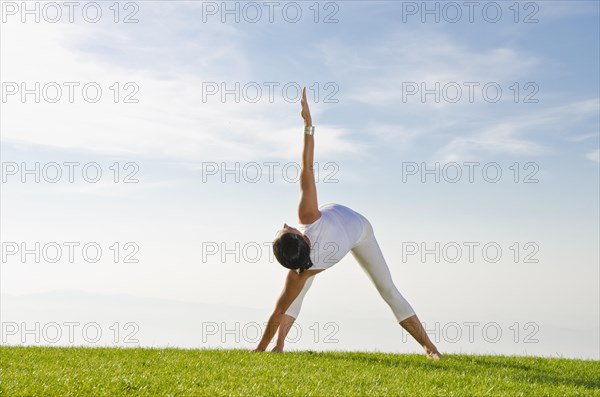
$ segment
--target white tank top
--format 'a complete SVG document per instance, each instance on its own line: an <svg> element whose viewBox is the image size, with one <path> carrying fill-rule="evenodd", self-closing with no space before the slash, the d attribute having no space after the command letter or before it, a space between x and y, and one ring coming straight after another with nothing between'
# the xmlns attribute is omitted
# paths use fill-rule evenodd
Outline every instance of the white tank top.
<svg viewBox="0 0 600 397"><path fill-rule="evenodd" d="M310 269L325 269L329 268L341 260L357 243L363 235L365 218L360 214L345 206L333 203L325 203L320 206L321 218L310 224L298 224L298 229L310 239L311 244L310 255L313 265Z"/></svg>

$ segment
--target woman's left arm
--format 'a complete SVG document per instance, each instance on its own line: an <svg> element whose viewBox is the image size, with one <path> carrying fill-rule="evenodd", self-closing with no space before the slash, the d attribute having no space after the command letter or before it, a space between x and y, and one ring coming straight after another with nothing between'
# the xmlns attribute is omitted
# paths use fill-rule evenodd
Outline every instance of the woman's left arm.
<svg viewBox="0 0 600 397"><path fill-rule="evenodd" d="M265 351L278 329L281 322L281 318L293 302L298 296L302 290L306 282L308 274L299 274L294 270L289 270L283 291L277 302L276 306L268 321L267 326L257 348L252 351Z"/></svg>

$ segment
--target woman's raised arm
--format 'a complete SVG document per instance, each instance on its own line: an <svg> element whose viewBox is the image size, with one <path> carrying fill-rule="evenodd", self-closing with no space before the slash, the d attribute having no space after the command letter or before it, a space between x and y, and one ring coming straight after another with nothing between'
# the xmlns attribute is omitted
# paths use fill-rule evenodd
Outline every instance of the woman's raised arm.
<svg viewBox="0 0 600 397"><path fill-rule="evenodd" d="M313 168L314 158L314 135L305 132L302 156L300 183L301 196L300 197L298 212L299 220L301 224L310 224L319 219L321 214L318 208L317 194ZM312 127L312 120L306 96L306 86L302 91L301 105L302 107L301 115L304 120L305 127Z"/></svg>

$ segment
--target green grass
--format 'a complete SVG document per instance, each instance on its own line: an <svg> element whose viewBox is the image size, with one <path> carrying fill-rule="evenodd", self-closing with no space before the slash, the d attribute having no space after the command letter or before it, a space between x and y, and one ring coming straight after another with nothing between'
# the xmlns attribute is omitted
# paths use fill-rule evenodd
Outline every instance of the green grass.
<svg viewBox="0 0 600 397"><path fill-rule="evenodd" d="M116 348L0 347L0 396L118 396L122 395L141 396L313 396L362 395L385 396L403 395L408 396L434 395L459 396L600 396L600 362L592 361L534 357L457 355L447 354L442 361L429 360L423 355L392 354L365 352L315 352L255 353L245 350L208 350Z"/></svg>

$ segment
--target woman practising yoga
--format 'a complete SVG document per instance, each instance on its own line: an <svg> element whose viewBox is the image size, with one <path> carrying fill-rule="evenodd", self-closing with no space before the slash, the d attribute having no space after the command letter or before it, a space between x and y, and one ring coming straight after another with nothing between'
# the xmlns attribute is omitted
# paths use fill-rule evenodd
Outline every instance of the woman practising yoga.
<svg viewBox="0 0 600 397"><path fill-rule="evenodd" d="M364 216L342 205L329 203L318 206L316 188L313 170L314 138L314 129L306 97L306 88L302 89L301 112L305 125L305 130L301 169L300 184L301 193L298 211L299 223L297 229L286 224L279 230L273 243L274 254L280 264L289 269L283 291L277 302L260 342L254 352L264 352L279 328L279 332L273 352L282 352L286 336L299 313L305 295L312 283L315 275L331 267L350 252L368 275L382 297L390 307L400 325L409 332L424 349L428 357L439 360L442 356L429 338L411 306L400 293L394 284L388 267L375 237L371 224Z"/></svg>

